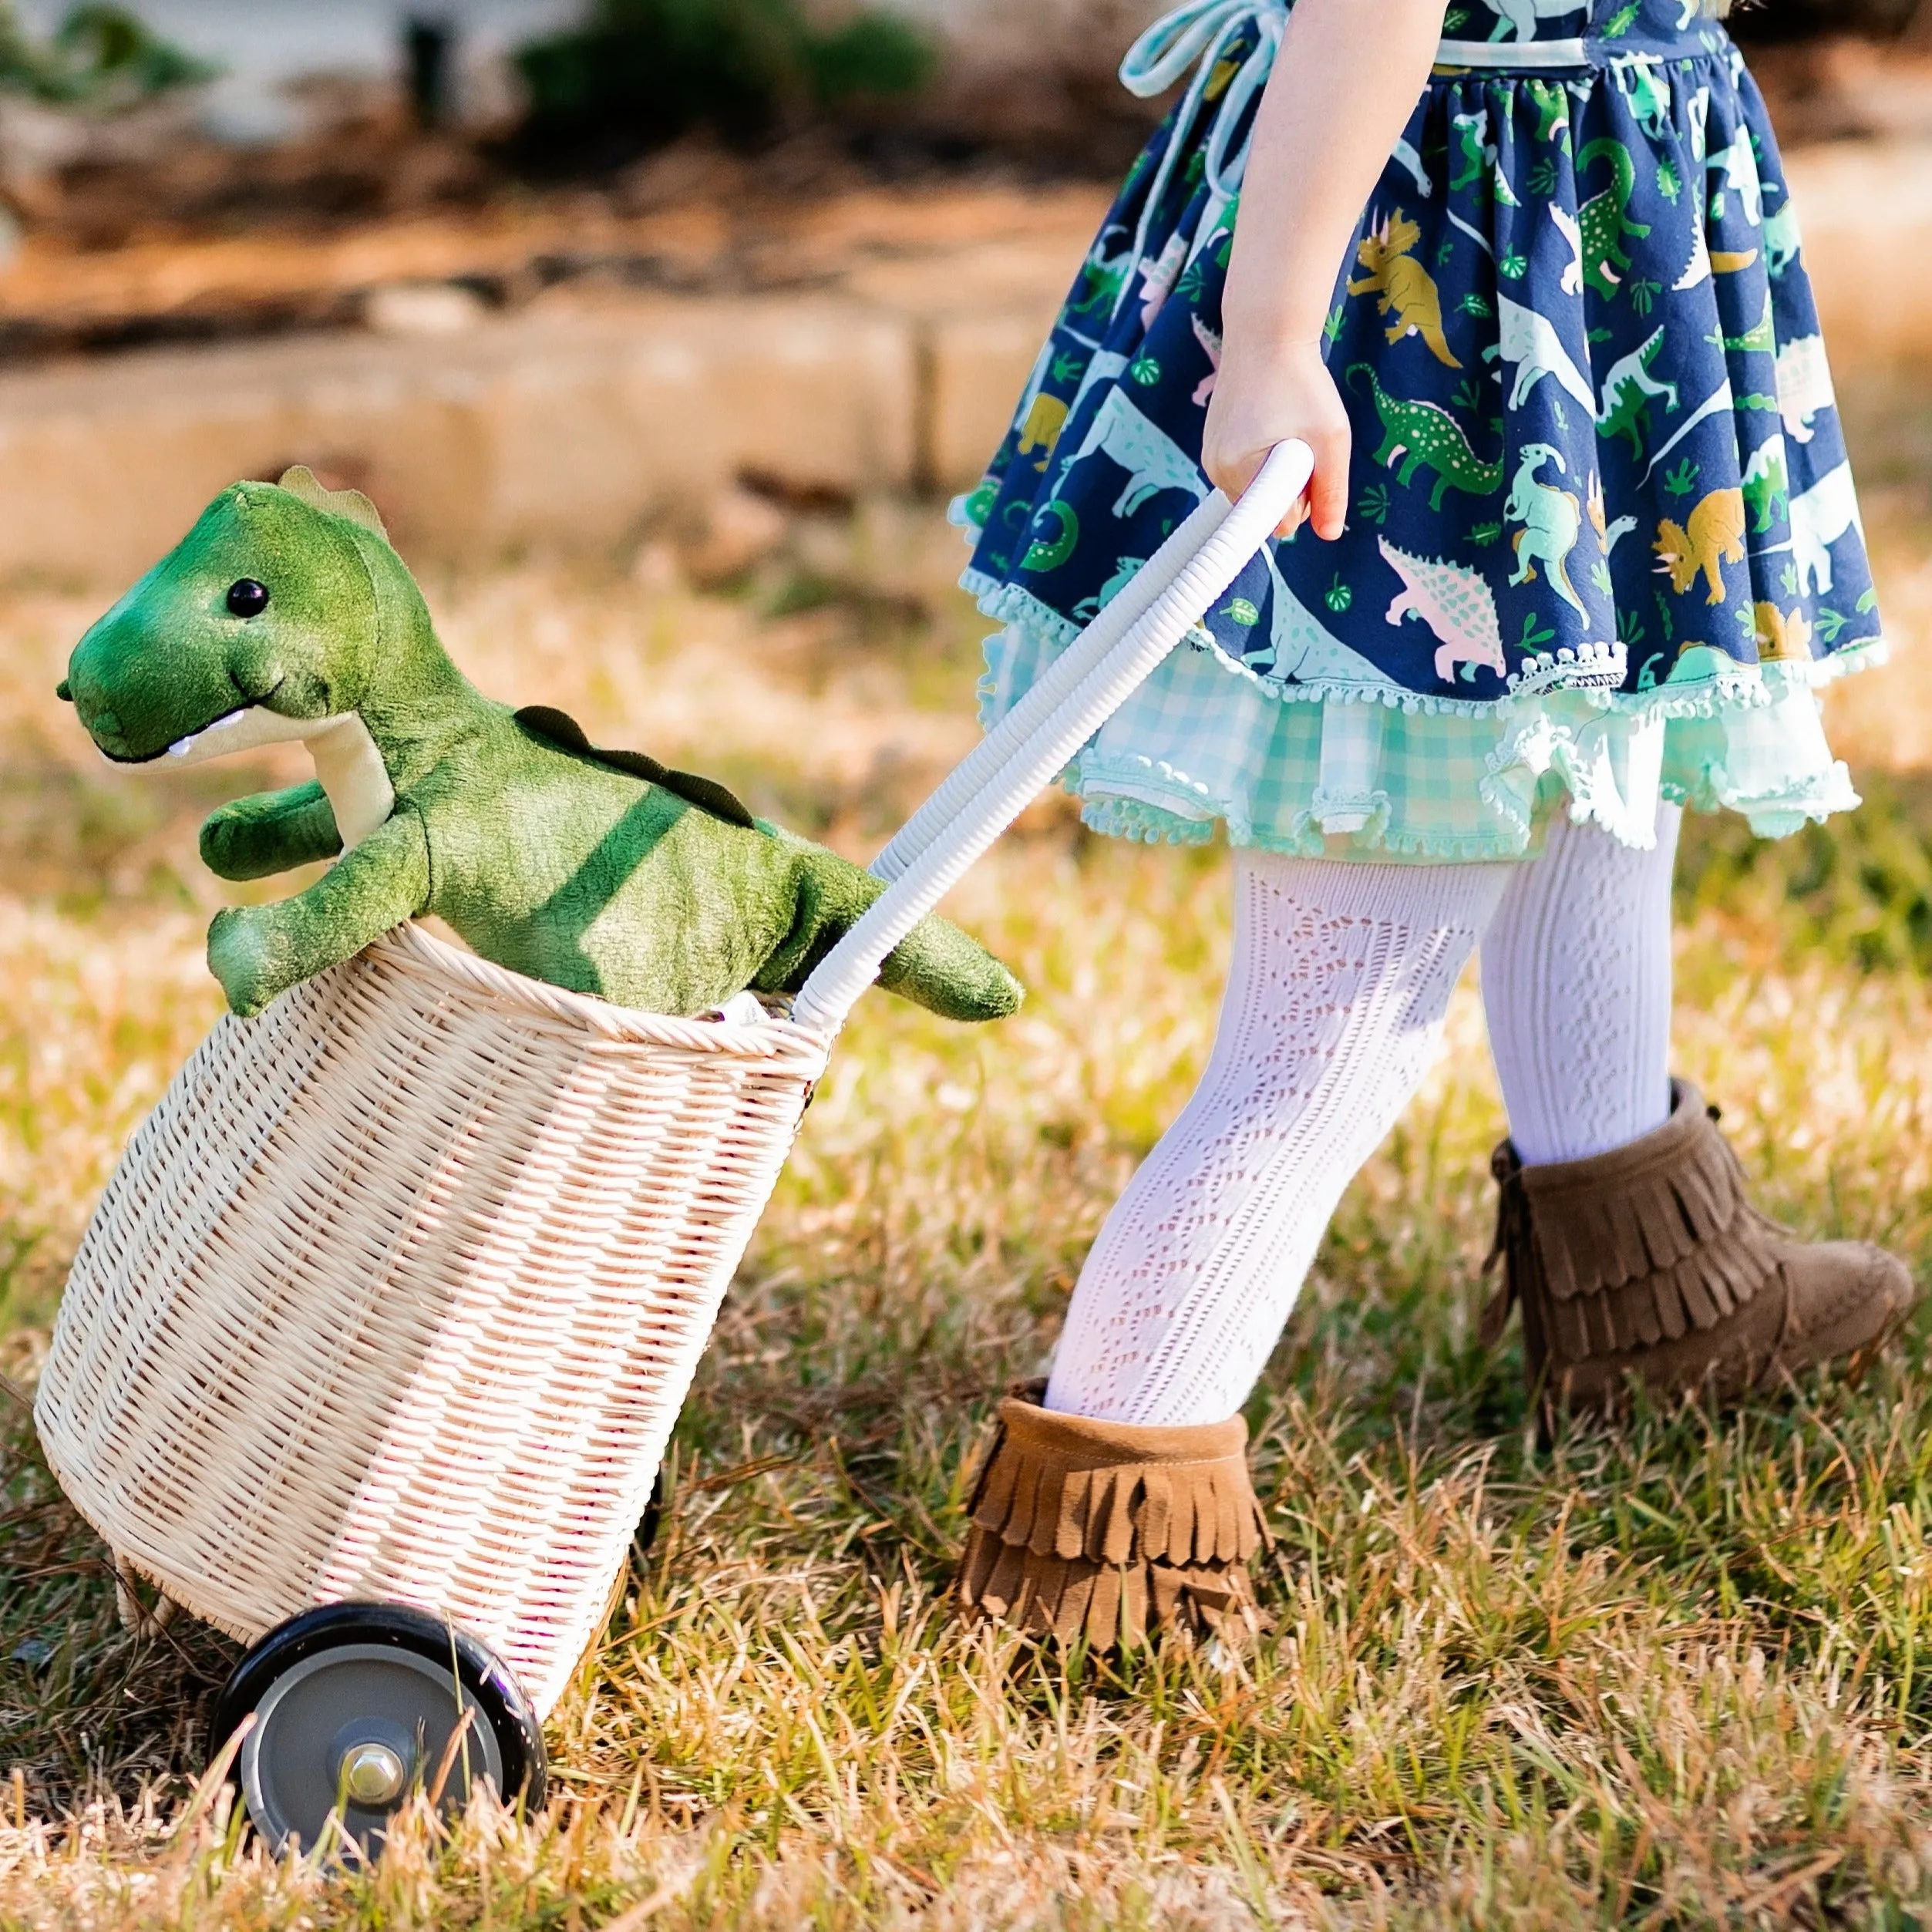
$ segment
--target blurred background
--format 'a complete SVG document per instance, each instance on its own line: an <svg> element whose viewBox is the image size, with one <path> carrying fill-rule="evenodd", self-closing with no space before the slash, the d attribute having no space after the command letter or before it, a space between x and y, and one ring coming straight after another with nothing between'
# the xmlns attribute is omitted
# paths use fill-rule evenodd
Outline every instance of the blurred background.
<svg viewBox="0 0 1932 1932"><path fill-rule="evenodd" d="M1113 70L1153 0L0 0L0 575L107 581L141 567L222 483L301 455L333 479L371 490L413 557L473 559L533 548L611 557L671 546L702 580L728 577L779 543L784 517L877 496L929 501L973 482L1109 193L1160 106L1131 99ZM1768 0L1738 16L1799 173L1801 200L1840 364L1910 359L1931 304L1932 0ZM1872 251L1887 260L1886 300L1869 299Z"/></svg>
<svg viewBox="0 0 1932 1932"><path fill-rule="evenodd" d="M412 555L475 557L531 546L611 555L663 540L714 578L778 543L785 514L881 494L927 500L972 483L1112 185L1158 110L1119 88L1113 69L1152 0L0 0L0 574L110 579L153 557L215 487L297 454L377 495ZM1932 0L1770 0L1739 15L1787 141L1820 156L1801 190L1841 358L1909 356L1932 301L1932 249L1910 246L1932 178L1917 153L1932 137ZM1888 257L1888 301L1864 298L1858 264L1875 245Z"/></svg>

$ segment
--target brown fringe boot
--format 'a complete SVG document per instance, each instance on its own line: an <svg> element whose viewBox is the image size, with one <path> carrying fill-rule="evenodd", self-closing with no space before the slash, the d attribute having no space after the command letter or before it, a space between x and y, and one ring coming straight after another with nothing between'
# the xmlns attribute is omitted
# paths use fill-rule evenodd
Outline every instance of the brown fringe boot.
<svg viewBox="0 0 1932 1932"><path fill-rule="evenodd" d="M1627 1147L1592 1159L1526 1168L1506 1141L1491 1163L1502 1193L1496 1251L1505 1267L1504 1284L1483 1317L1484 1344L1499 1338L1513 1301L1522 1304L1528 1378L1547 1405L1611 1410L1635 1377L1663 1398L1706 1391L1726 1400L1811 1365L1874 1349L1915 1300L1917 1290L1903 1262L1870 1243L1806 1243L1752 1207L1738 1161L1695 1089L1675 1082L1668 1123Z"/></svg>
<svg viewBox="0 0 1932 1932"><path fill-rule="evenodd" d="M998 1432L977 1483L958 1587L963 1611L1069 1644L1082 1634L1096 1649L1142 1644L1150 1634L1179 1628L1194 1635L1227 1631L1253 1601L1246 1563L1270 1540L1247 1467L1245 1419L1191 1427L1151 1428L1096 1421L1046 1410L1039 1405L1045 1385L1034 1385L1001 1403Z"/></svg>

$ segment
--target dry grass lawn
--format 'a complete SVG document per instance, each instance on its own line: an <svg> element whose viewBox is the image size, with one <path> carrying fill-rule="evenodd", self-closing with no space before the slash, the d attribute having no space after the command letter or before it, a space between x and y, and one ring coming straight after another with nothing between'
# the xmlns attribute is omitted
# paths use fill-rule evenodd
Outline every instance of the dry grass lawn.
<svg viewBox="0 0 1932 1932"><path fill-rule="evenodd" d="M1498 1110L1471 991L1428 1089L1350 1194L1250 1416L1278 1546L1262 1582L1271 1628L1251 1662L1223 1674L1190 1657L1048 1664L949 1624L942 1601L973 1445L996 1393L1048 1351L1071 1278L1112 1195L1183 1098L1208 1045L1227 929L1223 856L1126 849L1086 839L1049 805L968 880L954 909L1018 965L1034 996L1016 1022L975 1034L875 997L853 1025L722 1321L675 1445L668 1525L552 1728L556 1802L532 1820L479 1807L453 1835L419 1822L372 1875L268 1862L224 1792L197 1789L209 1696L232 1651L192 1627L140 1643L119 1632L103 1550L63 1505L14 1410L0 1469L0 1927L1136 1927L1920 1925L1932 1905L1932 1454L1923 1331L1856 1388L1820 1381L1722 1419L1694 1411L1574 1432L1542 1455L1528 1434L1514 1345L1486 1358L1474 1341ZM796 555L725 597L531 564L429 586L453 649L488 689L575 708L597 729L739 783L759 805L863 854L965 745L978 621L941 584L951 553L886 514L802 530ZM1932 656L1836 700L1842 738L1875 803L1856 823L1765 853L1725 827L1700 829L1684 867L1679 1062L1717 1097L1768 1203L1808 1228L1876 1236L1932 1267ZM216 893L194 858L197 815L274 766L119 782L98 768L50 692L67 648L101 598L40 590L0 606L0 1358L15 1393L30 1385L66 1261L122 1142L217 1011L199 945ZM1873 520L1901 644L1932 643L1927 397L1871 384L1860 413Z"/></svg>

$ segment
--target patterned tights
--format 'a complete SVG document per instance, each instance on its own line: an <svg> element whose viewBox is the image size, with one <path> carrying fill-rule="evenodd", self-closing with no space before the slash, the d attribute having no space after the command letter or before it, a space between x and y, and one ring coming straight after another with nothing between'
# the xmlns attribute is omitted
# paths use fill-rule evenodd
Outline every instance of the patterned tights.
<svg viewBox="0 0 1932 1932"><path fill-rule="evenodd" d="M1347 865L1237 852L1234 956L1214 1048L1199 1088L1109 1214L1076 1286L1045 1396L1048 1408L1138 1425L1180 1425L1223 1421L1241 1405L1273 1351L1341 1194L1411 1099L1437 1051L1451 991L1486 932L1483 985L1513 1130L1527 1160L1543 1162L1609 1150L1661 1124L1668 1108L1670 870L1677 829L1672 811L1655 853L1632 853L1594 826L1556 826L1546 857L1529 864Z"/></svg>

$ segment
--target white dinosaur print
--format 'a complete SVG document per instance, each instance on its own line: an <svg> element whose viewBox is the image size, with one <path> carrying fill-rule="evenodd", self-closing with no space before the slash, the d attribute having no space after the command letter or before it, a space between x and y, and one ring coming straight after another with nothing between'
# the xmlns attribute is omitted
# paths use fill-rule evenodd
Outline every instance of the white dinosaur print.
<svg viewBox="0 0 1932 1932"><path fill-rule="evenodd" d="M1271 579L1273 614L1268 642L1264 653L1250 656L1250 661L1257 674L1375 695L1399 693L1403 688L1366 658L1341 641L1295 594L1282 574L1274 557L1275 546L1267 545L1261 552Z"/></svg>
<svg viewBox="0 0 1932 1932"><path fill-rule="evenodd" d="M1419 150L1405 137L1397 141L1392 151L1392 160L1404 168L1414 180L1417 193L1423 199L1429 199L1434 193L1434 183Z"/></svg>
<svg viewBox="0 0 1932 1932"><path fill-rule="evenodd" d="M1694 225L1691 254L1689 262L1680 278L1673 285L1673 292L1686 292L1700 286L1712 279L1713 267L1706 236L1701 222Z"/></svg>
<svg viewBox="0 0 1932 1932"><path fill-rule="evenodd" d="M1140 268L1143 278L1141 324L1143 332L1151 329L1185 266L1188 237L1178 230L1169 240L1159 256L1151 262L1143 261Z"/></svg>
<svg viewBox="0 0 1932 1932"><path fill-rule="evenodd" d="M1505 40L1512 28L1519 42L1535 39L1538 22L1577 12L1576 0L1489 0L1493 10L1500 16L1497 27L1490 37L1492 40Z"/></svg>
<svg viewBox="0 0 1932 1932"><path fill-rule="evenodd" d="M1792 496L1789 507L1792 547L1801 594L1827 594L1833 588L1834 575L1831 547L1851 531L1863 532L1851 466L1848 461L1828 473L1809 490Z"/></svg>
<svg viewBox="0 0 1932 1932"><path fill-rule="evenodd" d="M1069 468L1098 452L1131 473L1112 510L1116 518L1132 517L1152 497L1166 490L1183 490L1196 502L1203 493L1198 466L1170 437L1129 404L1121 391L1115 388L1104 399L1080 446L1069 461Z"/></svg>
<svg viewBox="0 0 1932 1932"><path fill-rule="evenodd" d="M1420 558L1402 551L1385 538L1379 539L1379 550L1404 587L1389 606L1387 622L1399 628L1410 615L1421 617L1439 642L1434 663L1438 679L1446 683L1456 682L1459 665L1487 668L1500 676L1506 675L1500 627L1493 593L1483 574L1446 562Z"/></svg>
<svg viewBox="0 0 1932 1932"><path fill-rule="evenodd" d="M1619 544L1640 527L1637 517L1627 514L1610 522L1600 475L1592 473L1586 496L1586 509L1591 527L1596 533L1600 551L1606 560L1613 556Z"/></svg>
<svg viewBox="0 0 1932 1932"><path fill-rule="evenodd" d="M1507 404L1512 411L1521 409L1543 377L1553 376L1560 387L1594 417L1597 402L1587 379L1577 365L1548 316L1499 295L1499 342L1483 351L1486 359L1499 358L1516 366L1516 372Z"/></svg>
<svg viewBox="0 0 1932 1932"><path fill-rule="evenodd" d="M1118 352L1102 350L1096 352L1089 361L1069 408L1069 418L1078 412L1091 391L1100 385L1116 382L1126 372L1129 358Z"/></svg>
<svg viewBox="0 0 1932 1932"><path fill-rule="evenodd" d="M1741 127L1730 146L1707 157L1705 164L1707 173L1722 171L1725 180L1712 197L1712 214L1721 217L1724 210L1724 197L1727 190L1735 190L1742 201L1747 220L1754 227L1762 225L1762 187L1749 129Z"/></svg>
<svg viewBox="0 0 1932 1932"><path fill-rule="evenodd" d="M1581 297L1584 284L1584 244L1580 220L1553 202L1548 205L1550 217L1567 243L1573 259L1566 263L1559 281L1561 292Z"/></svg>
<svg viewBox="0 0 1932 1932"><path fill-rule="evenodd" d="M1197 313L1190 315L1193 333L1210 363L1210 371L1193 391L1191 399L1196 407L1206 408L1216 386L1220 368L1223 338L1207 326Z"/></svg>
<svg viewBox="0 0 1932 1932"><path fill-rule="evenodd" d="M1764 224L1764 251L1767 271L1773 280L1780 280L1801 252L1802 240L1795 205L1788 200L1777 212L1766 215Z"/></svg>
<svg viewBox="0 0 1932 1932"><path fill-rule="evenodd" d="M1779 347L1776 363L1778 398L1786 431L1797 443L1807 444L1813 439L1816 416L1836 406L1836 394L1823 338L1814 335L1796 338Z"/></svg>
<svg viewBox="0 0 1932 1932"><path fill-rule="evenodd" d="M1539 443L1526 446L1504 512L1506 520L1523 525L1513 541L1518 565L1509 581L1516 587L1537 580L1537 563L1543 563L1548 581L1587 623L1589 614L1568 577L1567 563L1581 537L1583 508L1574 494L1539 480L1537 473L1544 463L1553 463L1560 475L1567 470L1563 455L1552 446Z"/></svg>
<svg viewBox="0 0 1932 1932"><path fill-rule="evenodd" d="M1665 459L1702 422L1715 416L1735 412L1736 406L1734 390L1727 376L1715 391L1685 419L1669 439L1654 453L1645 470L1643 480L1647 483Z"/></svg>

